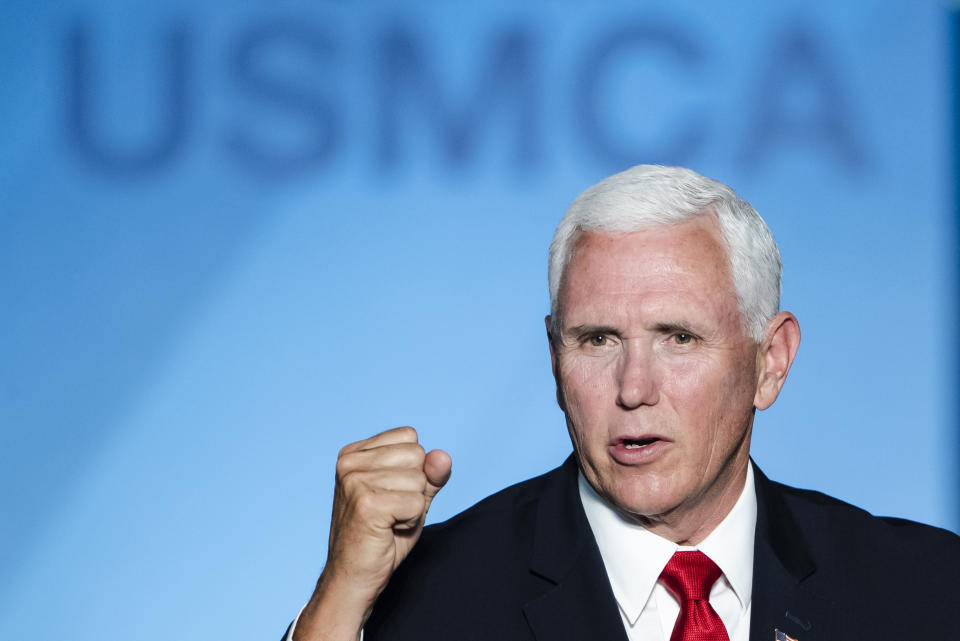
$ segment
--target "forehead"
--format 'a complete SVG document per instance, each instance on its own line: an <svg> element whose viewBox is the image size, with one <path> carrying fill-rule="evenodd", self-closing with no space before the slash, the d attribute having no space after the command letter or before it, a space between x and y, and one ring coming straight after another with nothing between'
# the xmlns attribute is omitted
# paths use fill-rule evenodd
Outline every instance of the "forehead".
<svg viewBox="0 0 960 641"><path fill-rule="evenodd" d="M564 272L559 294L565 316L576 309L614 305L621 307L670 303L706 307L703 311L726 315L731 305L736 309L737 301L731 275L728 255L715 216L702 216L679 224L659 226L628 233L582 232L577 237L572 257Z"/></svg>

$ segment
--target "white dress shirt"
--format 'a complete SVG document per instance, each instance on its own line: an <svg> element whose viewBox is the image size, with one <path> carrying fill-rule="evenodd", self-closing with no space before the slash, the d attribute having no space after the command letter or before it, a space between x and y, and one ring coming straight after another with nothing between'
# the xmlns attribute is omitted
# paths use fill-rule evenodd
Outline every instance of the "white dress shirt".
<svg viewBox="0 0 960 641"><path fill-rule="evenodd" d="M709 600L726 627L730 641L748 641L752 589L754 537L757 508L752 465L742 492L728 516L696 547L680 546L624 519L600 498L581 473L579 477L579 492L587 518L596 539L629 641L669 641L680 610L680 603L657 579L673 554L679 550L700 550L719 566L723 574L713 586Z"/></svg>

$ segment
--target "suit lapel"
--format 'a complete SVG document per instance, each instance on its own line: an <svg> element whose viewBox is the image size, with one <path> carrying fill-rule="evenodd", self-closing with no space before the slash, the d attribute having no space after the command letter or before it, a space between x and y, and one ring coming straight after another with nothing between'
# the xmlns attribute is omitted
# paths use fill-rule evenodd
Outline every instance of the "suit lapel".
<svg viewBox="0 0 960 641"><path fill-rule="evenodd" d="M524 613L535 638L540 641L592 641L596 639L626 641L626 635L601 557L580 502L577 486L577 466L572 456L565 463L561 482L550 487L539 502L530 563L531 571L545 580L549 586L543 594L524 605Z"/></svg>
<svg viewBox="0 0 960 641"><path fill-rule="evenodd" d="M808 579L815 573L816 567L800 529L784 500L780 490L754 465L757 496L757 520L754 556L754 571L750 633L750 641L772 641L776 628L798 641L823 641L836 638L836 613L832 602L810 589Z"/></svg>

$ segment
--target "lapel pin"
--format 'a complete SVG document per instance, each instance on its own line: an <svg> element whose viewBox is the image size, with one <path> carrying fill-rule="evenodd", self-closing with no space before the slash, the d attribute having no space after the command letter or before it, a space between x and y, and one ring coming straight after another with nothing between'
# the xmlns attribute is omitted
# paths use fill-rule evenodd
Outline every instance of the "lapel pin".
<svg viewBox="0 0 960 641"><path fill-rule="evenodd" d="M775 641L798 641L798 640L786 634L778 629L775 629Z"/></svg>

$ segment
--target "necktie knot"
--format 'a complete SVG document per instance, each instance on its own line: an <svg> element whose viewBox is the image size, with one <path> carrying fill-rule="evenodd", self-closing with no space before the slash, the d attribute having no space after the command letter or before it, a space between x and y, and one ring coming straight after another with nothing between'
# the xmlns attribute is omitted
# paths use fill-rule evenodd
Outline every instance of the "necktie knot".
<svg viewBox="0 0 960 641"><path fill-rule="evenodd" d="M722 573L719 567L708 557L700 551L677 551L672 557L660 575L660 580L680 601L680 612L671 636L671 641L728 641L728 635L723 623L709 602L709 596L713 586Z"/></svg>
<svg viewBox="0 0 960 641"><path fill-rule="evenodd" d="M708 600L712 587L722 573L719 567L707 556L699 551L677 551L672 557L660 575L660 579L669 590L681 601L695 601Z"/></svg>

